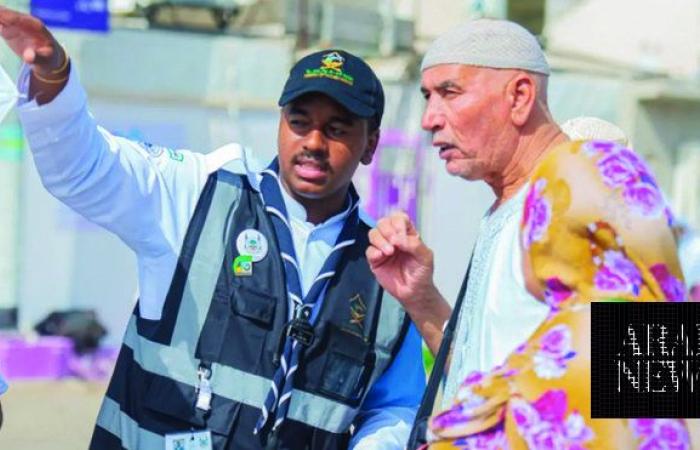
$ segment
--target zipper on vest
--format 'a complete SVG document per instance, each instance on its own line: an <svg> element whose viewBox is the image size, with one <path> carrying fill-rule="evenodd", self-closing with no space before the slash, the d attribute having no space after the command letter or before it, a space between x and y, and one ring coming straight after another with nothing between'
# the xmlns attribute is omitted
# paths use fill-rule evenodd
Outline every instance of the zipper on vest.
<svg viewBox="0 0 700 450"><path fill-rule="evenodd" d="M197 372L198 376L197 395L196 408L207 412L211 410L212 390L210 381L211 375L211 369L209 364L205 363L201 363L198 368Z"/></svg>

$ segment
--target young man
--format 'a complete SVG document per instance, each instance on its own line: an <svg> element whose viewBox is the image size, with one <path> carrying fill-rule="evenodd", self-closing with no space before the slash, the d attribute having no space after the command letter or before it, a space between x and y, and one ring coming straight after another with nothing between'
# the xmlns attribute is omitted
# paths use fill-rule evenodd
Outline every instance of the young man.
<svg viewBox="0 0 700 450"><path fill-rule="evenodd" d="M341 50L310 54L293 66L280 100L279 155L265 171L255 171L248 151L232 144L207 155L172 150L115 137L96 125L86 108L86 96L65 52L37 19L0 8L2 34L9 46L29 64L20 75L19 87L30 95L18 110L43 183L52 194L84 216L118 235L138 255L140 298L127 329L122 350L97 421L91 449L176 449L194 441L199 449L336 449L403 448L424 384L418 335L397 301L381 292L364 258L370 226L360 215L351 179L359 163L369 164L377 144L384 102L381 84L365 62Z"/></svg>

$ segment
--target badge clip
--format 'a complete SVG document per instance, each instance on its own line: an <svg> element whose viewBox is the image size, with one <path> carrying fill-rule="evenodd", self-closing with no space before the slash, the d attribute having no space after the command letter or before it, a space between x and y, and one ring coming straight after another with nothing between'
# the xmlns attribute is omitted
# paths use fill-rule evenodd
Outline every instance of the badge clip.
<svg viewBox="0 0 700 450"><path fill-rule="evenodd" d="M211 370L205 367L200 365L198 369L198 380L197 395L196 408L207 412L211 410L212 390L210 380L211 374Z"/></svg>
<svg viewBox="0 0 700 450"><path fill-rule="evenodd" d="M297 341L303 346L308 347L313 343L315 336L315 331L309 320L310 312L307 307L301 306L296 311L296 317L289 322L287 326L287 336L294 338Z"/></svg>

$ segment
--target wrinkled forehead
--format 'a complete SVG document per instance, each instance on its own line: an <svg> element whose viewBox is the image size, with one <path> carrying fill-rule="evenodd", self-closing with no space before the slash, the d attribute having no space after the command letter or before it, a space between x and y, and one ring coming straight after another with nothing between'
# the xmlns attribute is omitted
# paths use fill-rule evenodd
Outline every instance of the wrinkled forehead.
<svg viewBox="0 0 700 450"><path fill-rule="evenodd" d="M421 91L430 91L451 86L456 86L464 88L474 86L481 86L485 88L498 85L511 78L516 71L511 69L500 69L460 64L440 64L428 68L423 71L421 75Z"/></svg>

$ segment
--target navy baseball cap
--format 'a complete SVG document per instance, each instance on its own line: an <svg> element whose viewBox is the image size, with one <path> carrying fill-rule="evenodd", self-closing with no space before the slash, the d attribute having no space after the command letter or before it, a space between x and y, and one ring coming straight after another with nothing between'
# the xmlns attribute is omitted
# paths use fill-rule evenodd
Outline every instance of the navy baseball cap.
<svg viewBox="0 0 700 450"><path fill-rule="evenodd" d="M378 128L381 122L384 109L384 95L381 83L370 67L361 59L345 51L332 49L313 53L304 57L295 64L291 70L278 103L282 107L301 96L311 92L322 93L330 97L345 107L352 113L360 117L370 119L370 123Z"/></svg>

